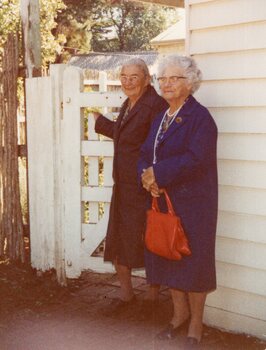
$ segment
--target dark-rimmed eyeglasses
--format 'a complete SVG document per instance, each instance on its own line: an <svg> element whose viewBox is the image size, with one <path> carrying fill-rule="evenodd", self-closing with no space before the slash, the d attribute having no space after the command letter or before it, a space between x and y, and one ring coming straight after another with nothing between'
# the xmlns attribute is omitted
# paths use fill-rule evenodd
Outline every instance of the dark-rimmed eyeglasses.
<svg viewBox="0 0 266 350"><path fill-rule="evenodd" d="M172 84L176 84L179 80L184 79L186 79L186 77L182 76L171 76L167 77L158 77L157 79L160 85L161 84L165 84L167 83Z"/></svg>

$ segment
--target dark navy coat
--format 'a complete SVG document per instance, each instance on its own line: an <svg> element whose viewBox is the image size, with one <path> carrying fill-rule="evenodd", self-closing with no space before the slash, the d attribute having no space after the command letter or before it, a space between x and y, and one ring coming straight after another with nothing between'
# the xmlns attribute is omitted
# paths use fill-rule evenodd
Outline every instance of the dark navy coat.
<svg viewBox="0 0 266 350"><path fill-rule="evenodd" d="M143 237L145 226L146 204L146 191L139 188L137 178L137 163L139 156L140 148L146 138L153 120L158 114L168 106L164 99L157 94L153 87L149 86L146 91L137 102L129 113L123 125L121 127L121 121L128 103L128 99L123 103L120 113L116 122L112 122L103 116L98 117L95 127L95 131L114 139L114 144L113 177L114 181L111 203L109 220L105 244L104 261L113 261L117 257L120 264L133 268L144 267L144 252Z"/></svg>
<svg viewBox="0 0 266 350"><path fill-rule="evenodd" d="M156 256L147 250L145 254L145 261L147 277L149 283L166 285L179 290L201 292L216 289L215 258L215 240L217 217L217 165L216 158L217 128L213 119L208 110L196 101L193 96L189 96L188 100L181 109L159 143L157 150L157 159L153 167L156 180L159 188L166 188L176 213L180 218L190 244L192 255L188 257L184 257L179 261L172 261ZM164 114L162 112L154 121L146 141L142 147L138 165L139 179L143 169L152 166L153 161L155 137ZM165 201L162 194L159 200L161 210L166 211Z"/></svg>

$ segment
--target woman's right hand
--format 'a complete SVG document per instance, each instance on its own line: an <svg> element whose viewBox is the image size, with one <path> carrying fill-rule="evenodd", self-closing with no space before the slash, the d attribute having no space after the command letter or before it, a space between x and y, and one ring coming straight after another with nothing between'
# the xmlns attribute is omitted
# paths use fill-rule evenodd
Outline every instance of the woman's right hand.
<svg viewBox="0 0 266 350"><path fill-rule="evenodd" d="M95 122L96 122L98 118L101 114L98 112L92 112Z"/></svg>
<svg viewBox="0 0 266 350"><path fill-rule="evenodd" d="M160 189L159 188L156 182L154 182L150 187L150 192L153 197L159 197L162 192L164 191Z"/></svg>
<svg viewBox="0 0 266 350"><path fill-rule="evenodd" d="M151 185L155 182L155 178L153 170L153 168L152 166L146 169L143 169L141 177L142 184L144 188L148 191L150 191L150 189Z"/></svg>

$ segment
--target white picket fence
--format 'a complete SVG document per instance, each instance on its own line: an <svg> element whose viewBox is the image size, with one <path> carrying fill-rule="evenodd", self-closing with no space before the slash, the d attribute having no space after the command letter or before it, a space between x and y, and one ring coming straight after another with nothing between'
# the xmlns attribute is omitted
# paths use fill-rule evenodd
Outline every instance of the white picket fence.
<svg viewBox="0 0 266 350"><path fill-rule="evenodd" d="M107 115L112 107L120 107L125 97L122 92L107 92L109 85L118 86L118 81L107 82L105 73L100 73L99 81L85 81L85 84L99 85L99 92L84 92L84 82L82 73L79 69L69 66L52 64L49 77L28 79L26 84L27 92L27 116L30 214L31 246L31 256L32 266L42 271L52 268L56 268L58 279L61 283L65 283L65 277L73 278L79 276L82 270L90 268L96 271L112 271L112 266L103 262L102 257L92 257L93 253L104 239L106 232L113 181L112 174L113 141L109 139L100 137L94 131L94 117L89 113L87 120L88 127L85 131L86 108L100 108L103 113ZM99 218L99 204L104 214ZM88 172L86 185L84 172ZM99 159L103 169L99 168Z"/></svg>

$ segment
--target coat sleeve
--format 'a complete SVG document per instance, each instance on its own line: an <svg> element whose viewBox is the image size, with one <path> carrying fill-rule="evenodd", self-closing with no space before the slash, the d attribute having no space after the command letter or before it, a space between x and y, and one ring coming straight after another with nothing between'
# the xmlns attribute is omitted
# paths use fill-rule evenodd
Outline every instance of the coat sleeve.
<svg viewBox="0 0 266 350"><path fill-rule="evenodd" d="M97 119L96 123L95 124L95 132L96 132L110 138L113 138L114 136L114 130L115 122L112 121L102 115L100 115Z"/></svg>
<svg viewBox="0 0 266 350"><path fill-rule="evenodd" d="M203 120L198 124L184 153L177 154L158 162L153 165L156 181L159 187L162 188L185 179L193 180L193 178L198 177L200 173L205 173L209 165L216 161L217 128L211 117Z"/></svg>
<svg viewBox="0 0 266 350"><path fill-rule="evenodd" d="M138 180L139 186L143 187L142 186L141 177L143 170L148 168L148 167L152 165L149 160L148 158L149 150L148 152L149 136L141 147L139 159L137 165Z"/></svg>

